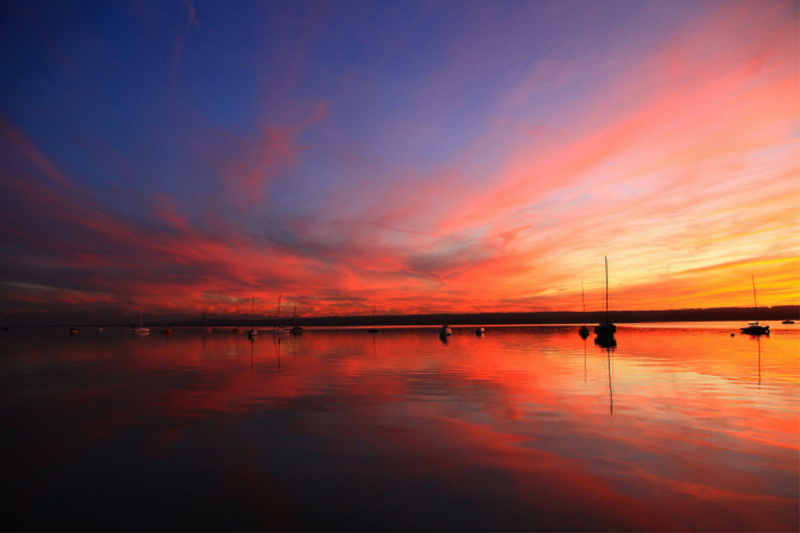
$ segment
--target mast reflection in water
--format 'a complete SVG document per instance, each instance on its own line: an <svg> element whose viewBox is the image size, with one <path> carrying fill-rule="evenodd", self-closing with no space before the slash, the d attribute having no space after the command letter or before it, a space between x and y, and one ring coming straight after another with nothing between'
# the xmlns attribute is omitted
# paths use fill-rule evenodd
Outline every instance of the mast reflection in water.
<svg viewBox="0 0 800 533"><path fill-rule="evenodd" d="M136 337L112 330L66 337L61 329L29 331L18 329L0 333L4 488L6 529L379 530L797 530L798 521L798 329L777 330L754 343L744 336L729 337L739 323L715 327L620 327L617 346L587 345L573 327L495 327L484 339L460 329L443 344L436 329L383 329L379 338L363 330L308 330L283 348L280 340L251 342L247 351L236 335L177 330L168 341L162 336Z"/></svg>

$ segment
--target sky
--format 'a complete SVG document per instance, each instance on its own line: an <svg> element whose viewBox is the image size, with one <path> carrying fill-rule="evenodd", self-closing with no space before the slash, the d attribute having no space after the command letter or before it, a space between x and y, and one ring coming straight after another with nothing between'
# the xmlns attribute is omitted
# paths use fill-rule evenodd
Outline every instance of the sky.
<svg viewBox="0 0 800 533"><path fill-rule="evenodd" d="M800 303L800 11L798 1L483 1L137 2L3 2L0 14L0 313L112 308L153 312L248 313L252 297L260 314L273 313L279 297L301 315L377 314L581 310L584 286L587 311L604 307L604 257L608 256L610 308L647 310L753 305L753 277L760 307Z"/></svg>

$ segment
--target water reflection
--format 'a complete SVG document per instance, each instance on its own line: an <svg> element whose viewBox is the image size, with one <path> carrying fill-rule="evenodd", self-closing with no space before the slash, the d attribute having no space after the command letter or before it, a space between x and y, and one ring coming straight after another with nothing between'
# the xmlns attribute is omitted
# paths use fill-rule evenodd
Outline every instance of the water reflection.
<svg viewBox="0 0 800 533"><path fill-rule="evenodd" d="M619 345L589 345L571 326L535 328L494 328L483 338L458 329L445 346L432 329L382 329L380 353L374 336L363 331L307 330L302 338L275 336L249 342L249 355L238 336L177 330L171 338L134 336L121 332L69 337L62 331L6 332L0 337L2 391L3 471L7 481L8 529L66 529L559 530L788 530L798 526L799 420L798 331L778 331L755 342L724 330L619 328Z"/></svg>
<svg viewBox="0 0 800 533"><path fill-rule="evenodd" d="M606 346L605 350L607 354L608 381L609 391L609 412L613 417L613 391L611 371L612 366L611 363L611 346L610 344ZM616 341L613 345L616 346Z"/></svg>
<svg viewBox="0 0 800 533"><path fill-rule="evenodd" d="M604 348L615 348L617 345L616 337L612 336L597 336L594 340L595 344Z"/></svg>
<svg viewBox="0 0 800 533"><path fill-rule="evenodd" d="M273 336L273 344L274 344L277 363L277 368L279 373L281 370L281 345L283 338L280 336Z"/></svg>
<svg viewBox="0 0 800 533"><path fill-rule="evenodd" d="M761 341L760 336L756 336L756 340L758 348L758 381L759 391L761 388Z"/></svg>

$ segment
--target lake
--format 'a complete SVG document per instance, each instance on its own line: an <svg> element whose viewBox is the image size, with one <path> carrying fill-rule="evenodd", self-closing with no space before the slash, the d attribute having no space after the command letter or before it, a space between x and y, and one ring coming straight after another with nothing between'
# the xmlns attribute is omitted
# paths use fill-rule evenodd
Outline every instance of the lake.
<svg viewBox="0 0 800 533"><path fill-rule="evenodd" d="M603 348L577 335L577 326L488 327L481 338L470 328L457 328L445 343L433 328L391 328L372 335L365 329L309 329L301 336L275 336L267 329L253 342L228 330L176 329L174 335L135 335L121 328L67 334L67 328L20 328L0 332L0 361L4 530L328 530L635 531L797 531L800 526L800 329L775 325L771 337L740 336L737 324L620 325L614 348Z"/></svg>

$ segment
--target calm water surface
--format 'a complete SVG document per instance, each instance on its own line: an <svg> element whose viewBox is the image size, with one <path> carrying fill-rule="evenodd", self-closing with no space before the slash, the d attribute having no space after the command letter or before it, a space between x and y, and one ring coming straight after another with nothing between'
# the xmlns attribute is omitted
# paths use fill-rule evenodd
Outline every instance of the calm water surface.
<svg viewBox="0 0 800 533"><path fill-rule="evenodd" d="M729 336L737 325L709 327L694 325L619 328L616 348L607 350L579 338L576 327L489 327L483 339L462 328L445 344L433 329L392 329L373 335L364 330L309 330L301 337L276 337L264 330L255 342L226 331L177 330L173 336L137 336L121 329L68 335L66 329L14 329L0 333L3 521L5 529L150 530L539 530L798 531L800 440L799 329L778 329L769 337Z"/></svg>

